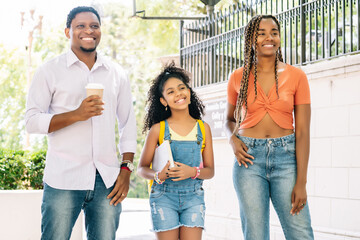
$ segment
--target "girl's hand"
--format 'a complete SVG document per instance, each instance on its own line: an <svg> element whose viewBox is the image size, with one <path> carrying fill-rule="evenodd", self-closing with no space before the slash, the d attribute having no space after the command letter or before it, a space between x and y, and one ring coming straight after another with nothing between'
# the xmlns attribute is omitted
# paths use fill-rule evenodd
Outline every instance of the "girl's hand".
<svg viewBox="0 0 360 240"><path fill-rule="evenodd" d="M164 181L169 178L169 172L170 162L168 161L166 165L164 167L159 174L159 179L162 181Z"/></svg>
<svg viewBox="0 0 360 240"><path fill-rule="evenodd" d="M305 206L307 202L307 197L306 188L305 184L300 184L296 183L293 189L291 197L292 207L291 211L290 212L293 216L296 214L298 215L300 212Z"/></svg>
<svg viewBox="0 0 360 240"><path fill-rule="evenodd" d="M180 181L188 178L193 177L196 175L196 169L185 164L177 162L175 162L175 167L171 168L169 171L169 176L176 179L172 179L172 181Z"/></svg>
<svg viewBox="0 0 360 240"><path fill-rule="evenodd" d="M230 139L230 144L233 149L234 154L237 159L239 166L244 165L247 169L249 164L253 165L253 162L249 159L253 159L255 158L247 153L248 148L247 147L239 138L234 135L232 135Z"/></svg>

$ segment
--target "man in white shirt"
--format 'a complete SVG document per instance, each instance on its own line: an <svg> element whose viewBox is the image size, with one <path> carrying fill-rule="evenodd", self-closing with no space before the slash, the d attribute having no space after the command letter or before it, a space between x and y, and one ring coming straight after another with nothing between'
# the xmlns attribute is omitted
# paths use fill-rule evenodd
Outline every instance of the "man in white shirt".
<svg viewBox="0 0 360 240"><path fill-rule="evenodd" d="M48 135L48 148L44 173L44 192L42 204L42 239L69 239L75 222L81 210L84 209L86 228L88 239L115 239L115 234L118 226L121 209L121 203L125 198L129 190L130 176L133 169L132 161L136 150L136 122L133 110L130 83L123 69L118 65L98 55L96 49L101 37L101 23L100 16L93 7L77 7L69 12L65 34L70 41L71 49L67 52L44 64L36 72L29 90L26 109L26 128L29 133L40 133ZM89 83L100 83L104 86L103 99L96 95L86 97L85 86ZM120 135L119 148L122 158L121 167L117 158L115 139L115 126L117 120Z"/></svg>

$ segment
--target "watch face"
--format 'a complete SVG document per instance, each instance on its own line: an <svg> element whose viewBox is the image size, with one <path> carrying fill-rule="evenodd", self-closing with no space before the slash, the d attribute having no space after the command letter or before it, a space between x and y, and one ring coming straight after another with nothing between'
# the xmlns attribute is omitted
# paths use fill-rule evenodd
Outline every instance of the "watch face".
<svg viewBox="0 0 360 240"><path fill-rule="evenodd" d="M132 162L128 162L121 164L125 166L128 168L129 168L130 171L133 171L134 170L134 166Z"/></svg>
<svg viewBox="0 0 360 240"><path fill-rule="evenodd" d="M132 163L128 163L127 166L130 170L131 171L135 170L134 169L134 165Z"/></svg>

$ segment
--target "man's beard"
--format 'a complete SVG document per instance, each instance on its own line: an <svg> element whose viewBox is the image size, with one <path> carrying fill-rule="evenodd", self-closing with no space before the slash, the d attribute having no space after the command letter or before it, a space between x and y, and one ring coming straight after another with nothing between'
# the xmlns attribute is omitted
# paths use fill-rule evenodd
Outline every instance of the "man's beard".
<svg viewBox="0 0 360 240"><path fill-rule="evenodd" d="M96 49L96 47L92 48L84 48L80 46L80 49L85 52L94 52Z"/></svg>

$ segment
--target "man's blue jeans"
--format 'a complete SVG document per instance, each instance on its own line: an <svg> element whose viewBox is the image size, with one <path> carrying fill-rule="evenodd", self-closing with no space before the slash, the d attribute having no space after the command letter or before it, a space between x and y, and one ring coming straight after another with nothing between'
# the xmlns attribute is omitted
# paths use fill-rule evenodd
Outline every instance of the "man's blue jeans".
<svg viewBox="0 0 360 240"><path fill-rule="evenodd" d="M55 189L44 183L43 199L41 208L42 214L42 222L41 227L42 233L41 240L66 240L70 238L72 229L81 210L84 210L87 235L88 240L114 240L117 228L118 228L121 209L121 203L116 206L109 205L110 199L105 198L112 191L113 187L106 189L100 175L97 172L95 186L94 190L65 190Z"/></svg>
<svg viewBox="0 0 360 240"><path fill-rule="evenodd" d="M314 240L308 204L300 211L299 215L292 216L290 213L291 207L291 194L296 181L297 170L295 152L295 136L292 134L284 137L268 139L258 139L239 136L248 148L248 153L256 158L253 161L254 165L247 165L250 167L239 166L235 159L233 171L233 180L235 189L239 200L242 228L245 240L269 240L269 214L270 216L269 205L271 200L279 218L286 239L291 240Z"/></svg>

